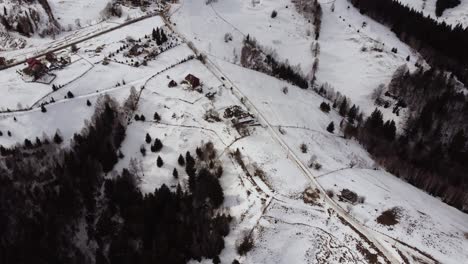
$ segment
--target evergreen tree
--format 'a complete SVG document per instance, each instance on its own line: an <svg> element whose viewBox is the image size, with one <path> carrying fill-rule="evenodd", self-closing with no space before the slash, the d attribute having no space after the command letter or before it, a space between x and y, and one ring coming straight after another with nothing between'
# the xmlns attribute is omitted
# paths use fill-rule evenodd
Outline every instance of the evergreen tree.
<svg viewBox="0 0 468 264"><path fill-rule="evenodd" d="M185 161L184 157L180 154L178 159L178 163L180 166L184 166L185 165Z"/></svg>
<svg viewBox="0 0 468 264"><path fill-rule="evenodd" d="M86 103L88 105L86 106L91 106L92 105L90 101L88 99Z"/></svg>
<svg viewBox="0 0 468 264"><path fill-rule="evenodd" d="M27 148L32 148L32 143L29 139L25 139L24 142L24 146Z"/></svg>
<svg viewBox="0 0 468 264"><path fill-rule="evenodd" d="M61 144L63 141L62 137L57 133L59 132L56 132L53 139L54 141L54 143L59 144Z"/></svg>
<svg viewBox="0 0 468 264"><path fill-rule="evenodd" d="M67 97L70 98L74 98L74 94L70 91L67 92Z"/></svg>
<svg viewBox="0 0 468 264"><path fill-rule="evenodd" d="M357 115L358 110L356 106L353 103L353 105L350 109L348 113L348 121L352 124L354 124L355 119Z"/></svg>
<svg viewBox="0 0 468 264"><path fill-rule="evenodd" d="M157 165L158 167L162 167L164 163L161 157L159 156L158 155L157 161Z"/></svg>
<svg viewBox="0 0 468 264"><path fill-rule="evenodd" d="M148 134L150 133L146 133L145 141L147 144L151 143L152 139L150 135Z"/></svg>
<svg viewBox="0 0 468 264"><path fill-rule="evenodd" d="M156 138L153 145L151 147L151 151L154 152L158 152L163 148L163 144L162 144L161 140L160 140L157 138Z"/></svg>
<svg viewBox="0 0 468 264"><path fill-rule="evenodd" d="M47 112L47 110L44 105L43 103L41 106L41 112L43 113Z"/></svg>
<svg viewBox="0 0 468 264"><path fill-rule="evenodd" d="M174 167L173 172L172 174L175 179L179 178L178 177L178 172L176 168L175 169Z"/></svg>
<svg viewBox="0 0 468 264"><path fill-rule="evenodd" d="M330 122L328 126L327 127L327 131L331 133L334 133L334 128L335 130L334 126L334 122Z"/></svg>
<svg viewBox="0 0 468 264"><path fill-rule="evenodd" d="M159 122L161 119L160 115L156 112L155 112L153 117L154 121Z"/></svg>
<svg viewBox="0 0 468 264"><path fill-rule="evenodd" d="M36 146L38 147L42 146L42 142L41 141L37 136L36 139Z"/></svg>
<svg viewBox="0 0 468 264"><path fill-rule="evenodd" d="M203 160L203 152L200 147L197 147L196 149L196 153L199 159L202 160Z"/></svg>
<svg viewBox="0 0 468 264"><path fill-rule="evenodd" d="M339 109L339 114L344 117L345 116L346 116L348 109L348 103L346 97L345 97L341 103Z"/></svg>
<svg viewBox="0 0 468 264"><path fill-rule="evenodd" d="M394 121L392 120L390 121L386 121L384 125L383 124L384 135L387 140L392 141L395 139L396 131L396 126Z"/></svg>

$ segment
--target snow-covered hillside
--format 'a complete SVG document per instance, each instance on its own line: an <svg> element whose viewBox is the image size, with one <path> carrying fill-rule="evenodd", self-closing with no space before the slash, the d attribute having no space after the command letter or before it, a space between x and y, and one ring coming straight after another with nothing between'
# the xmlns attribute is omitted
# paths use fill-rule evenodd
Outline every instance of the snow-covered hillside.
<svg viewBox="0 0 468 264"><path fill-rule="evenodd" d="M176 192L190 189L189 173L178 159L189 151L197 158L196 147L212 142L216 156L223 167L219 181L224 192L222 207L216 213L228 213L232 218L219 258L221 263L286 263L465 263L468 258L468 215L427 194L380 167L356 140L345 138L340 127L344 119L334 108L328 111L321 109L321 103L333 104L311 89L302 89L283 80L240 66L240 55L244 38L251 36L267 51L271 51L309 78L315 59L319 61L316 87L326 84L347 97L367 115L376 107L371 95L379 84L387 85L396 69L405 64L413 71L420 55L398 39L390 29L362 15L345 0L320 1L323 13L319 39L315 41L312 23L296 10L291 0L220 0L216 1L180 0L162 13L124 6L122 18L100 19L107 1L88 0L84 1L48 0L60 25L73 25L71 31L59 34L53 39L27 38L28 44L25 48L0 52L0 57L24 63L0 70L0 146L7 149L37 138L52 139L57 132L64 140L63 148L69 148L72 136L88 126L99 100L108 94L123 106L133 100L136 107L129 114L115 167L104 176L110 180L127 167L138 174L142 194L150 194L163 185ZM252 237L253 247L241 253L238 246L245 237ZM452 12L463 10L463 4L444 13L444 18L463 19ZM381 107L386 118L400 119L389 110ZM84 234L78 238L83 248L97 246L87 245ZM157 138L164 146L156 151L152 144ZM34 71L37 65L52 65L45 71ZM212 258L189 263L216 263ZM315 58L313 49L318 43L320 52ZM34 60L25 60L38 55Z"/></svg>
<svg viewBox="0 0 468 264"><path fill-rule="evenodd" d="M440 17L437 17L435 13L436 7L436 0L398 0L399 2L412 8L418 11L421 11L425 15L437 20L437 21L442 22L442 21L453 26L460 24L466 28L468 25L468 2L462 0L458 6L451 8L446 9Z"/></svg>

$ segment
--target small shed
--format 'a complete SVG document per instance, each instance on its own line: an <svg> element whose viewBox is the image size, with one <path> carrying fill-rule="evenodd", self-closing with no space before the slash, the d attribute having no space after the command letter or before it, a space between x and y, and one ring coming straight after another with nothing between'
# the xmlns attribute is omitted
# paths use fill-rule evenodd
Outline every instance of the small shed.
<svg viewBox="0 0 468 264"><path fill-rule="evenodd" d="M199 86L200 86L200 79L191 74L188 74L185 78L185 80L193 87L191 88L195 88Z"/></svg>
<svg viewBox="0 0 468 264"><path fill-rule="evenodd" d="M172 80L168 83L168 87L170 88L175 87L178 85L176 81Z"/></svg>

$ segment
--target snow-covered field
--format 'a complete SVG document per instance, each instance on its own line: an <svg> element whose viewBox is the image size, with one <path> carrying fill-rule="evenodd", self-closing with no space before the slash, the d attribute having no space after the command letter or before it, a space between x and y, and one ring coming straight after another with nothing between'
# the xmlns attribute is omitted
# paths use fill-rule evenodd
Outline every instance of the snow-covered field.
<svg viewBox="0 0 468 264"><path fill-rule="evenodd" d="M360 106L363 111L369 114L375 107L370 97L374 89L380 84L388 84L394 72L399 66L407 63L411 70L418 58L418 54L413 51L405 44L400 41L395 34L385 27L363 15L351 5L344 0L336 0L334 6L334 12L332 12L330 4L322 4L323 17L320 40L319 69L317 73L317 78L320 83L330 83L334 89L351 98L352 102ZM376 47L383 48L383 52L373 51ZM391 48L397 48L397 54L391 52ZM406 61L406 56L410 56L410 62Z"/></svg>
<svg viewBox="0 0 468 264"><path fill-rule="evenodd" d="M374 163L366 151L354 141L343 139L339 133L331 134L324 129L331 120L337 127L341 119L336 113L325 114L318 109L322 98L311 92L291 87L287 95L282 93L281 88L288 84L271 77L214 58L221 69L264 114L271 124L282 128L284 132L283 138L306 165L313 155L322 166L320 170L311 169L314 175L325 189L331 189L337 196L345 187L366 198L364 203L351 206L346 203L338 203L361 223L371 229L386 235L386 239L391 238L390 245L397 239L430 255L443 263L462 263L468 257L466 249L468 244L464 234L468 228L468 216L379 168ZM283 160L282 164L276 162L275 166L277 171L290 172L288 178L272 179L272 186L281 188L277 191L282 194L291 187L296 191L307 185L303 176L292 173L291 167L284 167L288 160ZM390 227L384 226L376 222L376 218L384 211L394 207L403 208L400 223ZM302 153L299 147L303 143L307 145L308 153ZM270 148L266 147L264 152L273 153ZM275 157L270 154L265 157ZM410 249L406 245L402 248Z"/></svg>
<svg viewBox="0 0 468 264"><path fill-rule="evenodd" d="M0 100L0 107L12 110L35 106L30 111L0 113L0 145L8 147L45 134L52 137L58 129L66 142L82 129L91 116L99 96L108 94L123 103L133 89L141 93L135 115L145 115L145 121L131 120L121 150L124 156L115 167L116 172L130 166L138 166L142 174L141 189L148 193L164 184L174 189L177 183L187 185L187 174L177 163L178 156L189 151L195 156L195 147L212 141L225 168L221 181L225 197L224 206L233 217L231 231L225 240L225 247L220 256L222 263L232 263L233 258L246 263L386 263L383 256L369 238L369 234L402 263L405 257L411 263L432 263L431 258L443 263L464 263L468 257L468 216L379 168L368 154L356 141L343 139L339 126L342 118L336 112L324 113L318 107L325 100L311 90L304 90L264 74L240 67L236 58L240 52L243 37L247 34L255 37L261 45L275 49L281 59L288 59L293 66L299 64L304 74L311 70L313 59L310 48L314 37L306 35L310 24L297 13L289 0L263 0L252 6L252 1L221 0L205 6L205 1L183 0L171 8L171 20L178 31L199 50L208 55L206 64L192 58L195 54L186 42L160 54L146 66L135 67L111 61L103 66L103 59L121 46L127 37L141 38L165 23L160 17L152 17L80 43L71 65L55 72L57 77L52 84L25 83L17 73L24 65L0 71L0 87L5 90ZM369 96L378 84L388 82L395 69L406 62L406 57L410 55L410 65L414 65L417 54L400 42L390 30L361 15L343 0L336 0L333 13L327 4L323 4L323 22L319 42L321 47L318 82L330 84L367 112L374 108ZM103 3L96 1L75 2L66 0L53 2L53 8L60 8L59 16L65 21L78 9L77 17L95 16ZM242 135L222 113L235 104L246 112L245 99L255 106L253 126L248 126L249 135ZM245 256L238 256L235 245L245 233L253 233L255 247ZM376 220L384 210L399 207L399 222L391 226L381 225ZM366 198L362 203L352 205L338 200L338 195L345 187ZM307 169L324 189L334 193L332 204L316 190L312 178L308 178L300 164L305 164ZM368 231L364 234L350 224L334 207L335 202ZM203 85L200 93L181 83L188 74L198 77ZM159 138L165 146L158 153L152 152L145 138L147 133L154 139ZM205 120L204 115L209 111L218 112L220 119L214 123ZM371 51L377 41L385 43L383 52ZM54 98L55 102L46 105L47 113L42 113L39 104L49 102ZM331 121L335 126L335 134L325 130ZM233 41L224 42L224 33L233 34ZM155 165L158 155L165 161L162 167ZM51 84L66 85L53 93ZM241 100L234 92L238 89L246 96ZM177 180L171 175L175 167L180 174ZM155 112L162 118L158 123L152 119ZM269 17L273 10L279 11L276 19ZM322 166L307 167L311 160ZM238 149L243 165L233 153ZM178 84L174 87L167 87L171 79ZM302 143L308 148L305 154L299 147ZM389 51L393 46L399 50L396 54ZM275 135L288 146L280 145ZM142 145L146 150L146 156L141 153ZM55 43L68 41L61 37ZM74 98L65 98L70 91Z"/></svg>

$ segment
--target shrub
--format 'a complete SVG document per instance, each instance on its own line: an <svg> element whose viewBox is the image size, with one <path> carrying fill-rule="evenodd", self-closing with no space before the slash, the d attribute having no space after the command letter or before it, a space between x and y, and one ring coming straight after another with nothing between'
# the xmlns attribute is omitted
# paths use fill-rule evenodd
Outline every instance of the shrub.
<svg viewBox="0 0 468 264"><path fill-rule="evenodd" d="M288 94L288 87L286 86L282 88L282 92L285 94Z"/></svg>
<svg viewBox="0 0 468 264"><path fill-rule="evenodd" d="M364 203L366 199L365 200L365 196L358 196L357 203L363 204Z"/></svg>
<svg viewBox="0 0 468 264"><path fill-rule="evenodd" d="M323 166L319 163L317 161L314 165L314 167L316 170L320 170L322 167Z"/></svg>
<svg viewBox="0 0 468 264"><path fill-rule="evenodd" d="M303 142L300 146L300 149L302 153L307 153L308 148L306 144L304 143Z"/></svg>
<svg viewBox="0 0 468 264"><path fill-rule="evenodd" d="M244 234L242 238L239 242L236 247L237 251L237 253L241 255L245 255L247 253L253 248L254 244L254 242L251 233L248 232Z"/></svg>
<svg viewBox="0 0 468 264"><path fill-rule="evenodd" d="M334 193L332 189L327 189L326 191L326 195L331 198L335 197L334 196Z"/></svg>
<svg viewBox="0 0 468 264"><path fill-rule="evenodd" d="M271 14L271 18L276 18L278 13L277 12L276 10L273 10Z"/></svg>
<svg viewBox="0 0 468 264"><path fill-rule="evenodd" d="M144 145L143 144L140 148L140 151L143 156L146 156L146 149Z"/></svg>
<svg viewBox="0 0 468 264"><path fill-rule="evenodd" d="M329 113L331 109L330 105L328 103L322 102L320 105L320 110L325 113Z"/></svg>

